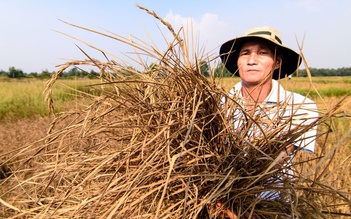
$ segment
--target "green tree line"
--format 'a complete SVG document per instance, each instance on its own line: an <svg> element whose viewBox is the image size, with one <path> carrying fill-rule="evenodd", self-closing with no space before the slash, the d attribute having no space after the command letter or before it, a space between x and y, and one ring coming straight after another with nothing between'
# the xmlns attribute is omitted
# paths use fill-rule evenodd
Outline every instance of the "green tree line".
<svg viewBox="0 0 351 219"><path fill-rule="evenodd" d="M50 78L53 73L47 70L43 70L43 71L39 73L35 72L25 73L20 69L13 67L9 67L8 71L0 70L0 77L15 78L37 78L41 79ZM345 67L341 68L334 69L322 68L308 68L312 76L351 76L351 67ZM231 73L225 68L221 62L217 67L211 69L208 64L209 63L204 62L200 62L199 67L200 72L205 76L208 77L212 74L216 77L230 77ZM95 78L100 74L93 70L87 71L76 68L72 68L67 71L63 72L60 76L62 78L72 78L76 77L85 78ZM306 69L300 69L292 75L295 77L306 77L307 73ZM149 69L155 68L156 64L151 64ZM129 70L134 70L131 66Z"/></svg>
<svg viewBox="0 0 351 219"><path fill-rule="evenodd" d="M0 77L15 78L31 78L46 79L51 77L51 75L55 72L51 72L47 70L43 70L43 71L39 73L35 72L26 73L21 70L21 69L13 67L9 67L8 71L0 70ZM76 77L95 78L99 74L93 70L90 70L89 72L82 70L78 68L72 68L67 71L63 72L60 76L62 78L72 78Z"/></svg>
<svg viewBox="0 0 351 219"><path fill-rule="evenodd" d="M343 67L343 68L332 69L324 68L309 68L309 70L312 76L351 76L351 67L347 68ZM297 72L295 72L294 76L305 77L307 76L307 73L306 69L302 69Z"/></svg>

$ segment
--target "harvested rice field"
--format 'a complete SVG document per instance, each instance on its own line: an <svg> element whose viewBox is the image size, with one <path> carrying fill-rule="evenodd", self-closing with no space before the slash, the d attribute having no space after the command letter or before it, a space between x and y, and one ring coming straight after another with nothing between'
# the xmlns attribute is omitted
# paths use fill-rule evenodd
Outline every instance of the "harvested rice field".
<svg viewBox="0 0 351 219"><path fill-rule="evenodd" d="M317 144L315 158L319 156L328 156L328 162L325 161L319 168L313 169L316 162L316 161L307 163L308 167L303 171L314 169L313 173L317 175L323 172L321 180L325 183L325 186L331 187L349 193L351 186L350 158L351 152L351 138L348 133L351 127L348 116L350 115L350 104L346 100L344 105L340 108L339 114L333 119L333 130L325 143L323 138L318 140ZM37 141L41 142L41 139L46 137L51 124L55 119L51 116L34 116L30 118L23 118L15 121L11 120L0 122L0 153L3 155L16 150ZM328 110L327 107L336 105L341 99L341 97L332 97L334 96L321 99L316 98L320 109ZM3 201L10 201L6 198L9 186L5 179L7 169L2 166L1 192ZM340 218L345 217L341 213L350 211L350 205L345 205L338 208L338 214L329 215L324 212L325 218ZM2 217L9 217L19 214L2 204L0 213ZM309 84L307 80L298 79L299 89L308 89ZM227 87L231 87L238 79L226 78L224 80ZM61 127L68 127L73 123L69 120L61 120ZM69 106L73 106L78 105L75 100L67 100ZM321 85L331 90L336 83L330 83L327 85ZM300 154L296 159L306 160L306 154ZM334 203L330 197L325 197L324 203ZM347 84L338 83L338 87L345 87L347 90ZM323 78L316 78L315 86L319 86L319 81ZM335 81L340 81L340 78L328 78L328 80ZM320 132L323 132L325 127L320 126ZM73 109L66 108L67 112ZM31 213L32 217L37 214ZM83 87L85 83L80 82ZM12 200L13 205L16 199ZM340 141L342 145L337 145ZM23 85L21 89L25 89ZM26 89L31 89L31 86Z"/></svg>
<svg viewBox="0 0 351 219"><path fill-rule="evenodd" d="M204 77L199 70L199 63L209 60L201 51L194 55L188 53L193 46L184 31L175 32L169 24L145 8L141 8L167 26L174 39L170 42L167 51L159 51L139 39L131 40L109 33L102 33L72 24L68 24L80 29L105 36L127 44L135 49L137 58L142 54L157 60L157 65L146 64L142 58L139 62L140 70L135 70L112 60L99 61L88 56L86 60L75 60L62 64L59 69L45 85L44 93L50 110L56 115L3 120L0 127L1 138L0 165L0 217L11 218L221 218L222 208L232 208L243 218L350 218L351 206L350 164L351 158L350 99L345 95L333 95L325 93L325 89L340 89L342 83L337 83L337 87L325 88L333 83L319 83L320 78L299 78L281 81L286 88L304 93L314 99L318 105L318 118L306 125L289 126L289 122L279 118L274 125L244 110L235 97L229 97L227 92L237 79L216 79ZM67 68L80 65L97 67L100 71L99 82L89 86L89 91L73 92L75 98L66 101L68 107L58 113L55 87L59 84L59 75ZM318 126L316 151L312 153L298 151L292 163L288 165L279 165L280 155L289 145L314 126ZM245 138L251 125L263 123L267 124L254 139ZM238 127L232 126L238 113L247 119L247 125ZM270 194L270 198L265 198L261 194ZM223 96L230 101L223 102ZM215 203L223 203L219 208Z"/></svg>

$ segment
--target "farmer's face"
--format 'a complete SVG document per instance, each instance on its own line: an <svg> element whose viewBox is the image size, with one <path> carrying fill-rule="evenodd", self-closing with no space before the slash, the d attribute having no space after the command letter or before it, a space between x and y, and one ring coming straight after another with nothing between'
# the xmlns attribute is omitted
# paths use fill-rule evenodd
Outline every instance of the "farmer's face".
<svg viewBox="0 0 351 219"><path fill-rule="evenodd" d="M267 42L263 40L255 40L244 43L240 51L238 60L237 61L237 65L239 70L239 74L244 84L252 86L265 84L267 83L271 83L272 75L274 70L279 67L280 59L275 57L275 52L273 47Z"/></svg>

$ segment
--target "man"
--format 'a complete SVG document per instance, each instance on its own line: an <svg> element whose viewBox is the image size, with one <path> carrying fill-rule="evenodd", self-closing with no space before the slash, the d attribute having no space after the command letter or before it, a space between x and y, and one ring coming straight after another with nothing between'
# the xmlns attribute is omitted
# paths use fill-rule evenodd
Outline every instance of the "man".
<svg viewBox="0 0 351 219"><path fill-rule="evenodd" d="M299 137L292 140L292 142L279 157L277 162L271 167L284 164L296 150L313 151L315 145L316 127L311 129L309 125L318 118L318 114L316 104L311 100L299 94L287 91L281 86L277 80L290 75L299 67L301 59L300 55L291 49L282 45L282 41L278 32L274 29L267 27L259 27L251 29L242 36L235 38L224 43L220 49L220 57L226 68L233 74L240 77L241 81L235 85L229 94L237 97L238 102L240 102L248 114L255 118L260 118L257 124L253 123L245 134L246 139L253 141L261 137L264 130L271 130L278 129L280 135L297 127L306 127ZM239 128L245 125L245 121L240 113L234 116L233 121L235 129ZM230 218L238 218L235 214L228 210L223 212ZM260 197L264 198L268 198L268 194L261 194Z"/></svg>

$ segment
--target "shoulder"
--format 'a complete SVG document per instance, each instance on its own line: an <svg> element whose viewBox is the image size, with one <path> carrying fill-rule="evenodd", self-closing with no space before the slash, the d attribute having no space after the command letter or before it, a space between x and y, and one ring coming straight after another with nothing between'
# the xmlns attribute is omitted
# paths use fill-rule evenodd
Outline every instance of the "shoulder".
<svg viewBox="0 0 351 219"><path fill-rule="evenodd" d="M316 103L311 99L298 93L293 92L289 92L291 93L293 98L292 98L294 103L310 104L316 106Z"/></svg>
<svg viewBox="0 0 351 219"><path fill-rule="evenodd" d="M311 99L305 96L295 92L286 90L283 87L280 83L274 80L273 82L273 86L274 88L279 90L278 93L280 93L280 97L282 97L282 99L287 99L291 101L292 103L297 104L314 104L315 106L315 102Z"/></svg>
<svg viewBox="0 0 351 219"><path fill-rule="evenodd" d="M319 114L318 111L317 104L311 99L307 97L297 93L291 92L292 96L291 100L292 102L291 107L295 109L297 109L295 117L302 117L306 118L306 116L311 119L317 119Z"/></svg>
<svg viewBox="0 0 351 219"><path fill-rule="evenodd" d="M236 83L233 88L229 91L229 95L233 96L235 95L239 95L242 87L242 85L241 81L237 83Z"/></svg>

